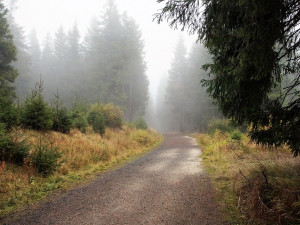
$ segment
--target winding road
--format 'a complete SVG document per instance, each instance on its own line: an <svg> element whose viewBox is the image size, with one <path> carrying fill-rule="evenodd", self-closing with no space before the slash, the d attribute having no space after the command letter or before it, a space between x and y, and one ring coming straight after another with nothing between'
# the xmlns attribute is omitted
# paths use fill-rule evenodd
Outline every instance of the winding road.
<svg viewBox="0 0 300 225"><path fill-rule="evenodd" d="M214 199L214 192L209 178L202 168L200 156L201 152L195 140L190 137L172 134L173 135L166 135L164 141L160 147L143 157L118 169L101 174L97 178L87 185L70 190L53 199L43 203L35 209L26 210L4 219L0 220L0 224L16 224L20 225L51 224L74 224L78 225L91 224L101 224L106 225L110 224L119 225L126 224L130 225L141 224L178 224L182 225L195 224L210 224L214 225L225 224L218 207Z"/></svg>

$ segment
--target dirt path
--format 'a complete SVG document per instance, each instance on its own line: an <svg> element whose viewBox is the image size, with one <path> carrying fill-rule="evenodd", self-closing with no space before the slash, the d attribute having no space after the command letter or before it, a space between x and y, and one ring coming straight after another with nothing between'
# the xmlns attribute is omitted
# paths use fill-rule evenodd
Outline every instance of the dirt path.
<svg viewBox="0 0 300 225"><path fill-rule="evenodd" d="M224 223L213 199L214 195L210 181L206 174L202 170L199 157L200 151L195 140L189 137L174 135L167 135L163 144L156 150L132 163L130 163L121 168L104 174L100 176L87 186L68 191L50 202L43 203L40 207L34 210L26 211L12 218L7 218L2 221L0 219L0 224L24 224L28 225L41 224L76 224L80 225L87 224L127 224L131 225L140 224L180 224L184 225L191 224L210 224L215 225Z"/></svg>

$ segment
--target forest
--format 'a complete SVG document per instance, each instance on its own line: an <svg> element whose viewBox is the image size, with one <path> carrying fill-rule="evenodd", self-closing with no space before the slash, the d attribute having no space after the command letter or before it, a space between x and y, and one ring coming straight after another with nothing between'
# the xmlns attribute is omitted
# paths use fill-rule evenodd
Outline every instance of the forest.
<svg viewBox="0 0 300 225"><path fill-rule="evenodd" d="M84 33L79 21L74 20L72 26L59 25L54 32L47 32L43 40L38 30L27 30L19 24L18 13L20 1L16 0L0 1L0 218L48 196L56 190L65 190L80 182L95 178L100 172L116 167L139 157L161 145L178 135L177 139L192 138L200 145L198 160L210 177L225 218L231 224L299 224L300 208L299 190L300 180L299 154L300 144L300 109L299 18L300 4L297 0L271 1L251 1L183 0L157 0L163 7L152 13L151 21L182 32L174 34L176 42L173 46L172 38L164 33L153 33L150 39L158 39L155 47L162 74L154 74L152 61L158 60L149 56L149 35L139 19L120 9L120 3L116 0L106 0L98 14L93 17ZM173 51L168 64L163 59L168 41ZM186 40L185 32L196 38L192 43ZM182 147L174 140L175 151ZM163 42L166 35L167 42Z"/></svg>

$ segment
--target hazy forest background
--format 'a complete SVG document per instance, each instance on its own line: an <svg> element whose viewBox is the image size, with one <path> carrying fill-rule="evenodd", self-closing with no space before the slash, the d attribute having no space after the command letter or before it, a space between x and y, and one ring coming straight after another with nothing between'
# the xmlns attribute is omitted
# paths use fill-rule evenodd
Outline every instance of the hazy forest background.
<svg viewBox="0 0 300 225"><path fill-rule="evenodd" d="M52 37L49 33L44 40L38 40L38 35L34 29L27 36L21 26L17 24L14 15L19 1L13 0L8 5L9 12L7 16L14 43L17 48L17 61L12 63L19 73L15 82L16 92L18 101L22 103L40 79L43 81L46 99L50 101L54 99L54 95L58 93L69 108L76 99L90 104L100 102L106 104L112 102L122 108L125 120L130 121L145 117L150 126L162 132L175 131L193 131L206 129L209 119L220 117L218 111L206 94L200 83L200 81L208 76L201 68L203 64L209 62L210 57L204 47L198 43L194 45L189 53L184 45L184 39L179 39L176 47L171 68L161 79L156 99L149 94L149 83L146 73L147 66L144 57L144 44L141 32L135 20L124 13L122 16L113 1L108 1L105 9L100 17L96 17L91 21L87 33L81 35L76 23L67 31L61 25Z"/></svg>

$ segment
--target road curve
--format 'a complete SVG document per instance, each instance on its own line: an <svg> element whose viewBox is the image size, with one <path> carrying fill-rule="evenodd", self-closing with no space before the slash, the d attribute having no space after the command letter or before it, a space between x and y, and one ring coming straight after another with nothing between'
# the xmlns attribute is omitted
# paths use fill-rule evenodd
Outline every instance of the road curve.
<svg viewBox="0 0 300 225"><path fill-rule="evenodd" d="M221 224L225 224L221 217L217 204L213 201L214 193L210 180L207 175L203 170L201 166L199 157L201 152L195 140L187 136L175 135L166 135L165 140L160 147L143 157L118 169L103 174L98 177L88 185L70 190L50 201L41 204L37 209L31 210L27 210L16 215L0 220L0 224L16 224L20 225L51 224L74 224L78 225L89 224L111 224L119 225L126 224L130 225L141 224L199 224L203 225L208 224L216 225Z"/></svg>

